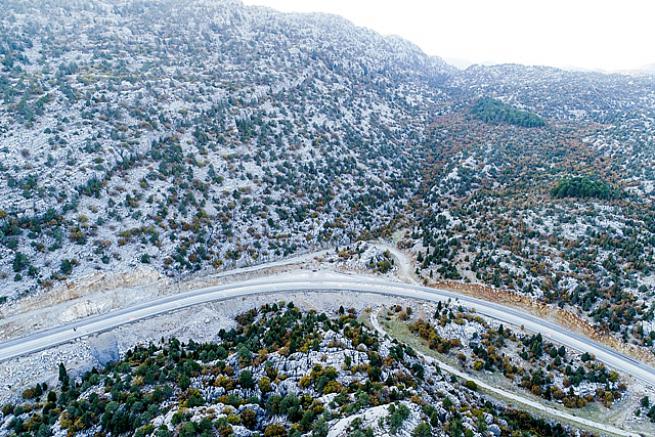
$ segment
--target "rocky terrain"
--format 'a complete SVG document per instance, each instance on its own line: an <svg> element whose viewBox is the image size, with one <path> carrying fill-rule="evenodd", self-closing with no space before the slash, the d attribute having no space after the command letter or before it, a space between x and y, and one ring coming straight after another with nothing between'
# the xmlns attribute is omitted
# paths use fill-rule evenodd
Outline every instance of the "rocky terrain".
<svg viewBox="0 0 655 437"><path fill-rule="evenodd" d="M606 329L640 345L652 347L653 315L653 265L655 234L655 217L653 211L652 177L645 163L652 163L652 135L640 161L635 161L626 147L611 153L606 146L607 130L576 122L556 123L539 128L486 124L458 114L440 119L433 127L434 148L429 180L424 187L423 213L403 244L414 249L419 263L419 271L426 278L442 278L484 284L514 291L579 312Z"/></svg>
<svg viewBox="0 0 655 437"><path fill-rule="evenodd" d="M289 435L340 436L401 435L500 436L519 430L525 435L559 436L585 433L550 423L490 401L476 391L475 385L447 377L439 369L426 363L405 345L381 338L361 322L357 310L340 308L332 314L301 310L292 303L280 302L254 308L237 316L233 329L220 329L214 341L201 343L190 340L185 344L174 338L129 349L123 357L100 370L95 368L79 377L71 377L63 364L58 365L58 381L49 385L41 382L24 391L20 402L4 404L0 418L0 435L56 435L100 433L147 435L243 435L285 436Z"/></svg>
<svg viewBox="0 0 655 437"><path fill-rule="evenodd" d="M540 333L530 335L515 331L501 324L493 326L487 320L459 306L453 307L448 303L427 309L435 311L428 321L420 317L412 320L412 316L398 306L399 318L408 320L408 327L411 332L428 341L430 348L456 358L463 367L479 371L502 373L511 382L545 399L558 401L570 408L582 408L590 402L600 402L610 408L615 400L619 401L626 389L617 372L611 371L589 354L580 354L544 340Z"/></svg>
<svg viewBox="0 0 655 437"><path fill-rule="evenodd" d="M285 14L233 0L42 0L6 0L0 20L0 337L6 338L165 295L219 283L226 271L324 250L301 268L330 268L429 284L452 280L462 287L489 287L563 309L643 353L655 355L655 76L571 72L548 67L512 65L474 66L459 71L398 37L384 37L333 15ZM6 363L0 373L0 435L91 435L98 433L153 435L486 435L580 435L578 431L507 408L470 385L442 373L401 341L396 344L363 326L367 299L341 295L336 298L346 308L278 305L270 300L241 301L227 309L216 306L149 321ZM634 391L627 379L584 354L562 348L537 335L482 319L455 304L408 314L405 307L386 314L406 336L461 369L560 408L628 415L646 430L655 418L654 395ZM411 257L399 264L398 249Z"/></svg>
<svg viewBox="0 0 655 437"><path fill-rule="evenodd" d="M334 17L284 15L227 1L115 3L50 2L35 9L23 1L4 5L9 13L2 22L3 64L0 83L5 101L0 109L2 199L0 217L2 248L2 295L13 297L97 270L120 271L145 263L171 275L203 269L216 269L273 259L330 242L346 243L384 228L402 208L418 184L412 146L445 98L442 91L430 85L451 68L403 41L384 38ZM84 36L70 34L71 28L77 28Z"/></svg>
<svg viewBox="0 0 655 437"><path fill-rule="evenodd" d="M334 16L285 14L232 1L147 2L17 1L5 3L0 45L0 153L0 300L40 293L98 272L129 272L142 267L175 278L258 263L330 245L347 245L409 227L421 276L477 282L508 289L572 309L628 341L652 348L653 249L655 226L653 213L655 85L652 77L569 72L552 68L505 65L457 70L400 38L381 36ZM608 197L553 190L570 178L588 178L616 195Z"/></svg>

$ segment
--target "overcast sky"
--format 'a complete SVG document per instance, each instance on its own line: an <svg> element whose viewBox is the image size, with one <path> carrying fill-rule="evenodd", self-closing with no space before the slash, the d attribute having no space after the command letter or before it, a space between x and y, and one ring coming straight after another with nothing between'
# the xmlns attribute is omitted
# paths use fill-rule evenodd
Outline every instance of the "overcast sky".
<svg viewBox="0 0 655 437"><path fill-rule="evenodd" d="M414 42L428 54L440 56L460 66L472 63L500 63L509 62L548 65L567 68L596 69L610 71L635 69L655 62L655 0L551 0L539 2L528 0L283 0L243 0L247 4L266 5L282 11L313 12L328 12L344 16L358 25L365 26L384 34L396 34Z"/></svg>

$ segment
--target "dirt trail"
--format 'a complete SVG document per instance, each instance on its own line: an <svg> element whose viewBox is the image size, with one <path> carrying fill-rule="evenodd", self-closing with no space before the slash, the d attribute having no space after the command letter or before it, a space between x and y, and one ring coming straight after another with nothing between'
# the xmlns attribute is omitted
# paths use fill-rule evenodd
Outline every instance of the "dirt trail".
<svg viewBox="0 0 655 437"><path fill-rule="evenodd" d="M103 313L178 292L217 285L236 279L287 271L292 268L319 267L316 258L326 254L329 250L321 250L270 263L234 269L213 274L193 277L183 282L176 282L152 270L142 269L136 272L111 274L105 273L94 274L74 284L69 284L35 296L28 297L0 307L0 341L16 337L78 319ZM622 340L600 331L582 317L568 310L538 302L526 296L507 290L497 289L479 284L469 284L453 281L430 281L415 274L416 260L391 242L378 240L370 244L382 250L388 250L394 258L397 269L396 274L399 280L413 284L420 284L452 291L522 309L540 317L549 319L565 327L632 357L655 366L655 357L644 349L634 345L625 344Z"/></svg>
<svg viewBox="0 0 655 437"><path fill-rule="evenodd" d="M399 249L389 242L381 241L374 243L378 247L389 250L394 257L398 266L398 277L405 282L416 284L422 284L429 287L439 288L464 294L491 302L495 302L521 309L529 312L539 317L551 320L564 327L648 364L655 367L655 356L645 349L635 345L628 344L606 332L601 331L587 320L570 310L539 302L527 296L508 290L498 289L480 284L469 284L456 281L442 280L429 280L425 278L419 278L414 272L416 263L412 256Z"/></svg>
<svg viewBox="0 0 655 437"><path fill-rule="evenodd" d="M397 275L399 279L405 282L417 285L421 283L417 278L413 270L413 263L409 256L389 242L383 241L375 241L372 245L382 250L388 250L394 258L395 264L398 268Z"/></svg>
<svg viewBox="0 0 655 437"><path fill-rule="evenodd" d="M427 362L435 365L446 372L466 380L470 380L475 382L477 386L498 396L502 399L514 401L532 408L553 417L556 417L567 422L580 425L616 435L639 437L639 434L621 429L611 425L595 422L591 420L579 417L544 405L536 401L524 397L514 392L509 392L503 389L492 386L470 374L460 370L431 356L429 356L415 349L415 352ZM378 319L378 314L383 307L379 307L371 312L370 320L373 327L380 335L392 338L383 328Z"/></svg>

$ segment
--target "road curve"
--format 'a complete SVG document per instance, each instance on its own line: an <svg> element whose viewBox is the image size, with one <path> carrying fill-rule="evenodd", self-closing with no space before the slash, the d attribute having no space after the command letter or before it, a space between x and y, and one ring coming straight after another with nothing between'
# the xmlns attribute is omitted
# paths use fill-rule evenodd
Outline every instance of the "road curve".
<svg viewBox="0 0 655 437"><path fill-rule="evenodd" d="M447 364L431 356L425 354L415 349L415 353L422 357L425 361L436 366L442 370L465 380L470 380L475 382L478 387L493 393L500 397L529 407L554 417L588 427L617 435L633 437L640 437L639 434L609 425L600 423L565 412L552 407L547 406L537 401L527 398L516 392L512 392L490 385L474 376ZM393 338L390 334L385 331L378 319L378 314L381 308L379 308L371 313L370 321L374 329L381 335Z"/></svg>
<svg viewBox="0 0 655 437"><path fill-rule="evenodd" d="M574 349L594 354L598 360L647 384L655 385L655 369L634 359L549 321L541 319L521 310L444 290L356 275L339 274L330 272L298 272L273 276L263 279L241 281L219 286L204 288L169 296L107 313L95 316L12 340L0 344L0 362L36 352L86 336L110 330L122 325L200 304L256 295L286 292L314 292L347 291L434 301L449 299L456 300L484 315L512 325L523 325L527 331L540 332L546 338Z"/></svg>

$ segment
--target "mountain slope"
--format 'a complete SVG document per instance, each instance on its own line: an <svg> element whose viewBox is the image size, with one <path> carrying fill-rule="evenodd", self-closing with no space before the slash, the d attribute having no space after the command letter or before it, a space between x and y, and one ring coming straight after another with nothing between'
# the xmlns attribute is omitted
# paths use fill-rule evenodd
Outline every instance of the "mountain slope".
<svg viewBox="0 0 655 437"><path fill-rule="evenodd" d="M40 384L25 390L23 402L3 405L0 414L0 436L28 433L43 435L58 433L109 433L113 435L160 436L227 435L250 436L369 436L373 435L422 436L441 435L464 436L498 436L520 431L524 435L557 436L585 436L589 433L534 417L527 413L487 400L470 381L461 382L447 376L436 366L426 361L407 345L382 338L358 320L359 315L354 309L327 314L300 310L290 303L285 306L268 304L239 315L234 328L221 331L215 341L204 343L190 341L187 345L172 337L165 343L136 347L126 352L125 357L99 371L95 369L79 377L71 376L63 364L59 367L59 381L55 387Z"/></svg>
<svg viewBox="0 0 655 437"><path fill-rule="evenodd" d="M180 276L266 261L323 246L339 246L405 229L405 245L417 255L418 272L425 281L455 280L466 286L490 285L564 307L605 330L653 350L655 337L654 275L655 243L655 82L653 78L566 71L548 67L511 65L473 66L460 72L399 38L386 38L334 16L319 14L285 14L232 1L11 1L3 3L5 13L0 22L0 271L0 301L50 289L102 271L134 277ZM555 187L570 180L593 180L621 196L553 196ZM480 101L495 103L477 119L472 111Z"/></svg>
<svg viewBox="0 0 655 437"><path fill-rule="evenodd" d="M410 43L394 38L385 38L335 17L322 15L287 15L230 1L93 2L54 1L34 3L18 1L5 4L8 14L2 22L4 68L0 76L4 99L0 115L3 196L0 203L2 294L13 295L99 270L121 271L144 263L171 274L277 257L327 242L342 244L387 225L415 190L416 149L424 124L447 103L443 93L432 86L452 69L436 58L427 57Z"/></svg>

